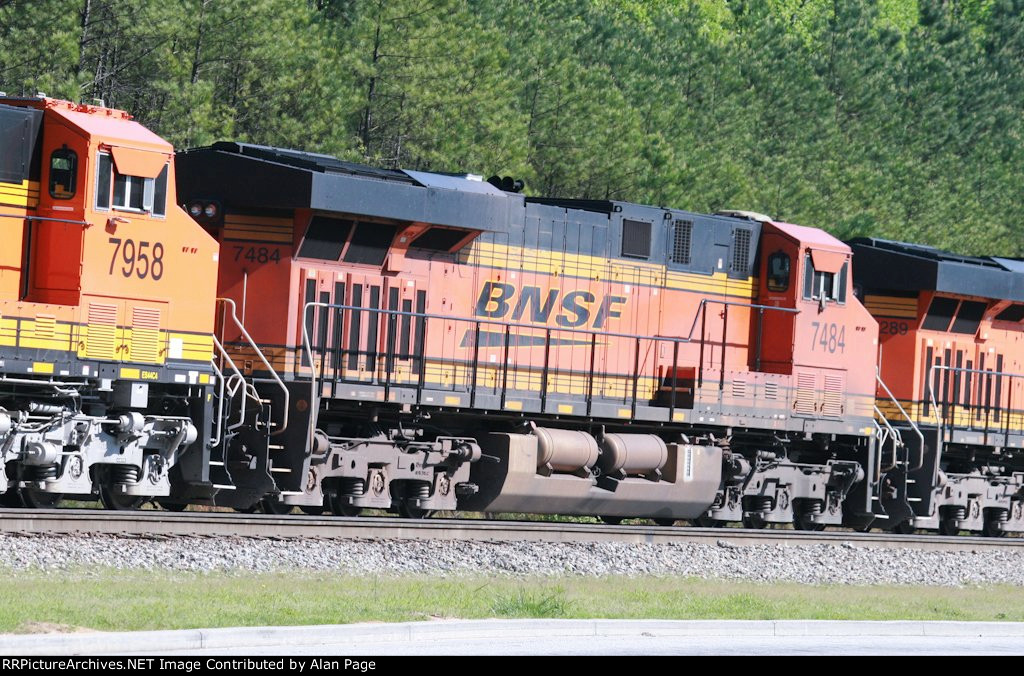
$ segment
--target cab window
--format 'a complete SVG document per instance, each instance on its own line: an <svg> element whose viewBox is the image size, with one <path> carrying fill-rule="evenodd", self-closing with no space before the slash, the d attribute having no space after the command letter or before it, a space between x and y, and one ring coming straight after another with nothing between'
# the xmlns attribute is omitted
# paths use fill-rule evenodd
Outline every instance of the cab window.
<svg viewBox="0 0 1024 676"><path fill-rule="evenodd" d="M50 164L49 193L53 198L64 200L73 198L76 192L77 184L77 154L65 146L51 153Z"/></svg>
<svg viewBox="0 0 1024 676"><path fill-rule="evenodd" d="M844 262L838 274L814 270L812 257L808 254L805 258L805 269L803 298L807 300L830 301L842 304L846 302L846 287L849 262Z"/></svg>
<svg viewBox="0 0 1024 676"><path fill-rule="evenodd" d="M768 258L767 283L767 287L769 291L776 292L782 292L787 291L790 283L791 259L787 254L779 250Z"/></svg>
<svg viewBox="0 0 1024 676"><path fill-rule="evenodd" d="M155 179L118 173L109 153L100 152L97 157L96 196L96 208L103 210L110 209L131 211L148 212L156 216L166 216L168 165L164 166L159 175Z"/></svg>

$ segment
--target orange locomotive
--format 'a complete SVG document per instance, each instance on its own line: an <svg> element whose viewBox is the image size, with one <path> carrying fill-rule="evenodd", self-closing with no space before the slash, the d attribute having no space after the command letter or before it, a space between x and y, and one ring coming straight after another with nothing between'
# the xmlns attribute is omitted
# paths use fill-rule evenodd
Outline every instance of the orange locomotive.
<svg viewBox="0 0 1024 676"><path fill-rule="evenodd" d="M920 442L909 444L906 466L896 466L890 453L882 481L903 498L904 528L929 528L951 535L963 530L980 531L993 536L1024 529L1024 353L1020 347L1024 332L1024 266L1020 261L989 257L964 257L924 246L873 239L859 239L851 242L856 257L858 285L869 310L879 321L882 345L880 351L881 375L896 398L880 401L880 408L896 421L912 420L920 432Z"/></svg>
<svg viewBox="0 0 1024 676"><path fill-rule="evenodd" d="M176 189L172 147L118 110L40 98L0 98L0 337L0 487L8 503L53 504L62 494L99 495L109 507L131 507L146 499L170 495L170 474L184 471L197 486L204 482L204 447L210 434L209 403L215 381L211 362L218 245L173 202ZM177 464L192 446L196 449L188 468Z"/></svg>
<svg viewBox="0 0 1024 676"><path fill-rule="evenodd" d="M310 153L231 143L179 153L119 111L40 98L0 100L0 458L0 490L9 504L50 505L62 495L99 496L107 507L133 507L150 498L172 509L198 503L280 512L353 514L377 507L415 516L451 509L594 515L613 522L629 516L720 524L921 528L982 530L991 536L1022 529L1021 398L1015 345L1024 313L1015 261L968 259L879 240L845 244L820 231L741 211L709 215L621 202L525 198L511 180L372 168Z"/></svg>
<svg viewBox="0 0 1024 676"><path fill-rule="evenodd" d="M710 216L620 202L531 199L472 177L372 169L316 154L224 142L179 154L180 198L222 244L219 294L234 301L247 333L228 323L219 329L230 356L274 411L266 425L288 430L261 446L253 437L226 462L239 489L217 500L263 499L264 509L355 513L365 507L390 508L412 516L444 508L600 515L604 517L700 518L708 522L791 523L814 530L832 524L868 525L885 507L873 504L868 469L874 465L877 325L852 293L849 247L822 232L743 213Z"/></svg>

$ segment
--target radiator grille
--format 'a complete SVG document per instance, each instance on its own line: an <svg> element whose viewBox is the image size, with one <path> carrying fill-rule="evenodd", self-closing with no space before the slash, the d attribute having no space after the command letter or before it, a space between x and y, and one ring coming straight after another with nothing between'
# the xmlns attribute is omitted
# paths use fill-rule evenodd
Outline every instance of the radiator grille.
<svg viewBox="0 0 1024 676"><path fill-rule="evenodd" d="M822 408L822 414L831 417L839 417L843 415L844 409L844 377L840 375L825 375L825 385L824 400Z"/></svg>
<svg viewBox="0 0 1024 676"><path fill-rule="evenodd" d="M807 414L814 414L816 410L815 383L815 378L814 374L806 373L797 374L797 393L794 405L794 409L796 413Z"/></svg>
<svg viewBox="0 0 1024 676"><path fill-rule="evenodd" d="M693 223L688 220L676 220L674 223L672 256L671 260L674 263L685 265L689 265L691 261L692 231Z"/></svg>
<svg viewBox="0 0 1024 676"><path fill-rule="evenodd" d="M733 256L732 271L736 273L747 274L748 270L750 251L751 231L747 229L736 229L734 233Z"/></svg>
<svg viewBox="0 0 1024 676"><path fill-rule="evenodd" d="M88 320L85 355L88 359L111 360L116 359L117 332L117 306L90 302L88 312Z"/></svg>
<svg viewBox="0 0 1024 676"><path fill-rule="evenodd" d="M132 337L130 351L130 361L135 362L156 363L160 361L160 310L151 308L135 307L132 313Z"/></svg>

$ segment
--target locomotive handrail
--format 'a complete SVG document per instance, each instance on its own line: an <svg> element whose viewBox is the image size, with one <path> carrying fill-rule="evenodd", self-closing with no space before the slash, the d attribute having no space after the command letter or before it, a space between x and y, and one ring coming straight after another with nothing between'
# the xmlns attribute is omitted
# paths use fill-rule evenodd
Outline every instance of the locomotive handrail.
<svg viewBox="0 0 1024 676"><path fill-rule="evenodd" d="M462 317L401 310L358 306L318 301L309 301L304 304L301 324L302 352L310 367L310 402L313 410L311 414L310 436L316 428L319 400L317 376L309 326L315 321L310 311L314 308L331 310L369 313L374 316L409 317L421 322L425 332L426 321L430 319L453 322L471 322L475 327L474 335L473 384L471 399L475 400L477 363L479 346L479 332L481 324L504 328L506 335L506 351L510 328L545 332L545 357L542 375L541 398L546 399L546 385L549 365L551 337L552 333L584 334L591 338L593 359L593 344L598 336L635 340L632 404L634 415L637 402L637 384L639 373L640 341L645 340L673 344L673 392L671 410L675 409L675 374L678 358L678 345L694 342L693 334L699 320L706 322L706 309L710 303L725 306L722 343L724 365L728 306L743 307L759 311L758 326L765 310L796 314L800 309L704 298L700 301L688 334L684 337L631 334L513 322L477 317ZM703 346L706 341L702 328L700 364L701 379L703 372ZM503 373L502 394L503 399L507 389L505 379L507 371ZM592 369L588 379L588 403L592 384ZM321 361L320 377L324 375L325 362ZM760 330L758 340L758 352L760 349ZM422 382L423 369L419 375ZM312 444L312 435L307 443Z"/></svg>
<svg viewBox="0 0 1024 676"><path fill-rule="evenodd" d="M882 463L882 457L885 443L891 438L894 444L893 449L893 465L888 465L883 469L887 470L891 469L897 465L898 461L896 453L899 447L903 446L902 436L889 422L877 405L873 407L877 418L873 420L876 430L876 436L879 441L879 447L876 456L875 471L874 477L880 477L883 470ZM879 417L885 426L880 425L878 421Z"/></svg>
<svg viewBox="0 0 1024 676"><path fill-rule="evenodd" d="M28 221L51 222L84 226L91 228L92 224L86 221L81 220L61 219L48 217L32 216L28 216L16 214L12 214L0 213L0 217L15 218Z"/></svg>
<svg viewBox="0 0 1024 676"><path fill-rule="evenodd" d="M918 470L923 466L924 458L924 435L910 416L895 397L884 381L881 377L879 369L876 366L876 380L886 393L890 399L907 421L911 428L918 438L920 443L917 464L912 468L908 466L908 471ZM883 419L888 423L887 419L882 415ZM900 440L902 444L902 436Z"/></svg>
<svg viewBox="0 0 1024 676"><path fill-rule="evenodd" d="M327 303L312 301L306 303L304 307L303 318L308 319L308 310L313 307L329 309L358 311L399 317L404 316L425 319L434 319L452 321L461 321L496 325L504 327L538 330L548 329L553 332L583 334L598 334L609 337L689 343L694 342L692 335L698 321L700 309L708 303L744 307L752 309L773 310L790 313L800 313L799 309L749 304L711 299L702 299L698 307L698 314L695 318L687 337L678 337L659 335L630 334L563 327L550 327L546 325L509 322L479 317L464 317L417 312ZM307 324L303 323L303 334L306 339L305 328Z"/></svg>
<svg viewBox="0 0 1024 676"><path fill-rule="evenodd" d="M929 368L925 383L932 408L932 415L937 428L943 429L947 423L945 410L939 418L939 406L935 397L935 388L933 384L934 374L938 371L945 371L953 373L967 373L983 375L987 378L992 376L1013 378L1024 378L1024 374L1001 371L931 364ZM1008 404L1006 412L1005 427L1001 432L1009 435L1012 409L1009 405L1012 401L1012 383L1008 392ZM943 408L949 407L953 413L949 422L949 430L955 429L955 410L957 405L956 401L950 402L943 400ZM991 397L986 397L987 401L983 406L986 412L985 431L989 430L989 414L991 410ZM944 394L948 387L948 382L943 382L942 387ZM998 415L1001 402L996 401L996 414ZM967 429L973 429L972 423ZM966 408L971 409L969 403Z"/></svg>
<svg viewBox="0 0 1024 676"><path fill-rule="evenodd" d="M240 320L237 315L237 307L233 299L227 298L216 298L217 302L223 303L226 307L230 307L230 314L237 328L241 333L283 393L284 398L282 422L279 428L270 432L270 436L276 436L281 434L288 428L290 405L290 396L287 387L267 360Z"/></svg>
<svg viewBox="0 0 1024 676"><path fill-rule="evenodd" d="M254 401L259 402L259 394L252 385L247 383L244 376L216 336L213 336L214 343L220 354L232 371L231 375L225 380L222 370L217 367L214 359L210 361L218 376L219 380L217 431L214 441L213 447L217 446L222 440L222 427L224 416L224 405L225 399L224 394L226 389L230 399L234 399L240 387L243 387L243 395L239 408L239 422L228 426L228 431L234 430L244 424L246 407L245 406L246 398L251 397Z"/></svg>

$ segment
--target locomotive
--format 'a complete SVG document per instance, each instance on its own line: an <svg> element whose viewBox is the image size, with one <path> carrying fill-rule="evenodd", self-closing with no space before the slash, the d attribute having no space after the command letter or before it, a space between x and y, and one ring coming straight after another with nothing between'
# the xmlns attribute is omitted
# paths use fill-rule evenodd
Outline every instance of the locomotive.
<svg viewBox="0 0 1024 676"><path fill-rule="evenodd" d="M109 508L132 508L149 499L175 510L195 503L285 514L293 509L350 516L372 507L419 518L438 510L590 515L612 522L640 516L666 525L685 518L706 525L884 528L982 531L992 536L1022 530L1021 413L1014 355L1024 311L1020 264L1002 259L970 259L884 240L839 241L825 232L746 212L700 213L614 201L524 197L513 182L460 174L377 169L318 154L239 143L222 143L177 153L121 111L42 98L0 100L0 222L7 245L0 261L0 489L11 504L52 505L61 495L98 496Z"/></svg>

